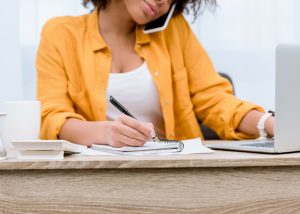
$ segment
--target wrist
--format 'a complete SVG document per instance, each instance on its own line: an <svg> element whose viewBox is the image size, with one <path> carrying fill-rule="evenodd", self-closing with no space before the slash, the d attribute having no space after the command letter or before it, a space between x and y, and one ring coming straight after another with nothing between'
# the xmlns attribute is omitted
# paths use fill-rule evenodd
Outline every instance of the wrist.
<svg viewBox="0 0 300 214"><path fill-rule="evenodd" d="M271 115L270 113L266 113L262 115L259 119L256 126L259 133L259 137L261 138L265 138L270 137L269 135L271 130L267 131L266 124L268 122L266 121L270 119Z"/></svg>
<svg viewBox="0 0 300 214"><path fill-rule="evenodd" d="M96 125L94 130L95 136L97 136L96 144L107 144L110 134L111 127L112 125L112 121L98 121L100 122L96 122Z"/></svg>

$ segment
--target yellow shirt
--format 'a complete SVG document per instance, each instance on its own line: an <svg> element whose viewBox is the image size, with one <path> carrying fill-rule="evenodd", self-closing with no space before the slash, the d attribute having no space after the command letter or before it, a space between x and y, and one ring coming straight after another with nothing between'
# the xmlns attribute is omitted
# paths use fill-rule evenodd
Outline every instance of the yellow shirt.
<svg viewBox="0 0 300 214"><path fill-rule="evenodd" d="M236 131L239 124L247 112L254 109L263 111L260 107L240 100L233 96L231 84L216 72L207 54L200 44L182 15L178 15L171 20L167 29L158 33L144 34L140 26L136 28L136 40L135 49L138 55L146 61L158 91L165 125L167 139L183 139L203 137L196 118L197 117L207 126L215 130L222 139L243 139L251 137ZM98 24L98 15L96 11L90 14L78 17L61 17L50 20L44 27L36 61L38 85L38 97L42 105L42 116L41 139L57 139L61 128L68 118L75 118L90 121L106 121L106 91L111 64L112 54L100 34Z"/></svg>

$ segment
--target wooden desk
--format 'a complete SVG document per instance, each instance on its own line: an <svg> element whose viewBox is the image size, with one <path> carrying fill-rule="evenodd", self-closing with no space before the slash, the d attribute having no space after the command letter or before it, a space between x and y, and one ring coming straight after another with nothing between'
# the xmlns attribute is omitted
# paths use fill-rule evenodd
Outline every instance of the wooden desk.
<svg viewBox="0 0 300 214"><path fill-rule="evenodd" d="M300 213L300 154L270 155L219 151L214 154L181 156L157 157L109 157L73 156L67 157L64 161L22 162L15 160L0 162L0 213L60 213L64 212L73 213L200 213Z"/></svg>

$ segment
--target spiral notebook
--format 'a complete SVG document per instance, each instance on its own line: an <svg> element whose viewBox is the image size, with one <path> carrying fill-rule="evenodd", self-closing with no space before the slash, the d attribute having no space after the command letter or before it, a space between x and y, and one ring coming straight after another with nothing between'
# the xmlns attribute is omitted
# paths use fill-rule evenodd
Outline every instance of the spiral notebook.
<svg viewBox="0 0 300 214"><path fill-rule="evenodd" d="M112 147L107 145L103 145L93 144L91 148L95 150L116 154L123 155L127 155L148 154L152 154L173 153L177 153L181 152L184 148L184 146L183 142L172 140L174 141L164 140L163 139L162 143L152 142L148 142L143 145L145 146L137 147L133 147L129 146L118 148Z"/></svg>

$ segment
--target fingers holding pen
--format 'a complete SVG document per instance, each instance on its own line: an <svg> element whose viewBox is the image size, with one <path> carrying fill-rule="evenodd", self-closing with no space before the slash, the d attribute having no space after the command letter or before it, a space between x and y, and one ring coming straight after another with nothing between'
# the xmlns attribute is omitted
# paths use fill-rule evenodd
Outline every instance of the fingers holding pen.
<svg viewBox="0 0 300 214"><path fill-rule="evenodd" d="M136 146L142 146L148 141L151 139L153 134L154 130L153 124L149 123L140 122L133 118L125 115L122 115L119 117L114 121L110 122L110 124L108 134L108 139L109 145L113 146L113 147Z"/></svg>
<svg viewBox="0 0 300 214"><path fill-rule="evenodd" d="M117 120L119 121L128 127L129 127L134 130L135 130L140 133L139 135L141 138L141 133L143 137L147 139L145 140L149 140L156 136L153 124L151 123L141 122L133 118L126 115L121 115ZM131 134L130 136L132 136Z"/></svg>
<svg viewBox="0 0 300 214"><path fill-rule="evenodd" d="M123 113L123 115L119 116L113 123L111 130L114 139L127 145L134 146L140 146L144 145L145 142L155 137L156 135L153 124L151 123L147 123L138 121L125 107L121 105L121 103L117 101L114 97L110 96L110 101L113 106L116 107L119 111Z"/></svg>

